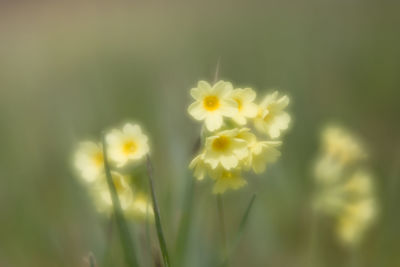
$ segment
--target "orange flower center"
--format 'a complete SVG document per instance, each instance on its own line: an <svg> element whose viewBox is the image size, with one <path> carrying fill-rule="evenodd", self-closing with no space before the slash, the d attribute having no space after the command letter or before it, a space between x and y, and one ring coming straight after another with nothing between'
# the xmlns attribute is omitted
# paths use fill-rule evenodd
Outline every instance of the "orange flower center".
<svg viewBox="0 0 400 267"><path fill-rule="evenodd" d="M203 102L204 108L208 111L213 111L219 108L220 104L218 97L214 96L209 96L205 97Z"/></svg>
<svg viewBox="0 0 400 267"><path fill-rule="evenodd" d="M214 140L212 144L212 148L217 151L224 151L230 146L230 142L231 142L229 138L225 136L220 136Z"/></svg>
<svg viewBox="0 0 400 267"><path fill-rule="evenodd" d="M241 100L237 98L233 99L237 102L238 106L238 110L241 111L243 107L243 104Z"/></svg>
<svg viewBox="0 0 400 267"><path fill-rule="evenodd" d="M104 164L103 163L104 160L102 152L99 152L95 154L93 158L93 161L96 166L100 166Z"/></svg>
<svg viewBox="0 0 400 267"><path fill-rule="evenodd" d="M134 141L130 140L131 141L128 141L123 144L123 148L122 148L125 155L128 155L134 153L136 151L137 147L136 143Z"/></svg>

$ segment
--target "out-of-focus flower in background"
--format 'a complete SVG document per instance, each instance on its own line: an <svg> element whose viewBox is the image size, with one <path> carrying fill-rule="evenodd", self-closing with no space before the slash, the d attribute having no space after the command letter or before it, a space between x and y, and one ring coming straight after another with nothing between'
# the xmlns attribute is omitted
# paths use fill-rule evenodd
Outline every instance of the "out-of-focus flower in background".
<svg viewBox="0 0 400 267"><path fill-rule="evenodd" d="M117 166L120 167L124 166L129 160L136 161L142 159L149 151L148 140L147 136L143 134L140 125L127 123L123 126L122 130L116 129L111 130L106 136L107 145L109 146L109 153L110 159L116 162Z"/></svg>
<svg viewBox="0 0 400 267"><path fill-rule="evenodd" d="M106 179L104 165L104 157L101 145L91 141L87 141L80 144L75 155L75 166L79 172L79 176L87 182L85 185L98 211L103 214L110 215L113 209L113 205L111 196ZM133 164L143 159L145 155L149 152L148 138L143 132L138 124L125 123L122 129L112 129L106 135L106 143L108 151L108 155L111 160L112 167L118 168L126 166L128 164ZM140 183L134 183L138 179L134 179L121 171L111 171L112 181L114 185L123 211L132 219L139 219L148 218L152 220L153 211L151 207L151 202L146 191L141 187Z"/></svg>
<svg viewBox="0 0 400 267"><path fill-rule="evenodd" d="M375 219L377 212L376 198L374 192L372 174L366 169L364 160L366 156L365 150L358 138L353 135L343 128L336 126L330 126L325 128L321 135L322 143L321 152L315 163L314 174L316 185L316 192L314 200L314 206L318 212L329 215L335 218L336 222L336 230L337 236L342 243L349 246L355 246L361 241L363 236Z"/></svg>
<svg viewBox="0 0 400 267"><path fill-rule="evenodd" d="M87 182L93 182L96 178L100 176L104 170L103 162L104 162L102 149L101 145L90 141L86 141L79 144L79 146L75 155L75 166L80 173L80 177Z"/></svg>
<svg viewBox="0 0 400 267"><path fill-rule="evenodd" d="M113 208L112 198L109 190L105 175L99 178L97 183L88 187L89 191L92 196L98 211L110 214ZM112 171L112 180L116 190L118 196L120 201L122 210L126 210L132 205L133 201L133 192L129 181L130 177L114 171Z"/></svg>

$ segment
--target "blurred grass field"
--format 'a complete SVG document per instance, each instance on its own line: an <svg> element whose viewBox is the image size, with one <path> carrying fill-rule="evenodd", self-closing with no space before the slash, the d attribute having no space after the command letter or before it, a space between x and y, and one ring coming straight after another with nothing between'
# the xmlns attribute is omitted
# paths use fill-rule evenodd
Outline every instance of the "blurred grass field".
<svg viewBox="0 0 400 267"><path fill-rule="evenodd" d="M380 212L377 223L370 229L358 251L360 267L394 267L400 265L400 217L396 203L400 200L400 125L399 121L400 51L400 4L395 1L354 0L350 1L248 1L147 3L143 2L74 1L63 3L44 1L15 3L11 1L0 2L0 266L86 266L83 260L91 250L100 263L106 248L107 220L98 214L82 186L76 179L72 164L72 156L78 140L99 138L102 131L130 120L140 122L150 137L156 175L155 184L168 245L173 252L186 184L192 178L187 169L193 145L198 135L199 126L188 117L187 108L190 102L189 90L201 79L212 81L218 59L221 63L220 77L241 86L252 86L260 96L277 88L291 96L290 111L293 121L291 129L284 139L281 159L262 176L251 178L247 188L225 195L227 233L234 233L253 191L257 193L257 199L238 251L231 262L232 266L307 266L308 243L311 229L310 218L311 195L313 188L311 169L318 150L320 129L329 121L338 121L360 135L367 145L370 156L368 163L374 174ZM196 182L194 215L186 257L186 266L212 266L218 254L215 197L211 194L210 184ZM321 266L347 266L351 253L336 243L328 220L323 220L319 232L318 256ZM116 234L111 241L109 266L123 266L123 258ZM138 224L136 231L142 232L144 225ZM152 245L157 249L155 238Z"/></svg>

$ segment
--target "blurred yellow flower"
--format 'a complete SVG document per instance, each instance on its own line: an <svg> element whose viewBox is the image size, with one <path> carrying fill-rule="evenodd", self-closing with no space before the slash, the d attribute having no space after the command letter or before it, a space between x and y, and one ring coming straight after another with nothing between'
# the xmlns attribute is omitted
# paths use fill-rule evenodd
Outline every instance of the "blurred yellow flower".
<svg viewBox="0 0 400 267"><path fill-rule="evenodd" d="M148 196L143 193L138 193L133 196L135 197L134 198L132 204L128 207L126 212L128 216L132 217L134 219L144 220L147 219L150 221L153 221L154 215L152 204Z"/></svg>
<svg viewBox="0 0 400 267"><path fill-rule="evenodd" d="M206 127L209 131L214 131L219 129L223 123L223 117L234 117L237 112L238 105L231 97L231 95L233 88L231 83L223 81L218 82L212 86L208 83L204 81L199 81L196 88L191 89L191 95L196 101L190 105L188 109L189 114L195 119L200 121L204 119Z"/></svg>
<svg viewBox="0 0 400 267"><path fill-rule="evenodd" d="M315 165L314 173L318 188L314 203L317 210L335 217L337 222L336 227L337 235L340 241L347 245L356 245L361 239L364 233L373 221L376 215L375 195L373 191L372 176L361 164L361 160L365 158L365 153L357 138L350 134L345 129L334 126L326 127L322 132L322 146L321 153Z"/></svg>
<svg viewBox="0 0 400 267"><path fill-rule="evenodd" d="M372 186L372 180L371 176L367 171L363 170L359 170L354 173L344 185L344 189L348 194L355 195L362 197L364 196L364 197L368 196L373 193Z"/></svg>
<svg viewBox="0 0 400 267"><path fill-rule="evenodd" d="M233 89L232 95L233 101L234 99L237 103L237 107L238 111L234 117L233 118L234 121L240 125L242 125L246 124L247 120L247 118L254 118L257 114L258 110L258 106L254 103L255 98L256 100L256 95L255 91L250 88L247 88L243 89L239 88L234 90Z"/></svg>
<svg viewBox="0 0 400 267"><path fill-rule="evenodd" d="M239 169L237 169L229 171L219 167L210 174L211 176L215 181L214 180L213 193L216 194L221 194L225 192L225 191L229 189L236 190L242 187L247 184L246 180L241 176L241 173Z"/></svg>
<svg viewBox="0 0 400 267"><path fill-rule="evenodd" d="M374 220L376 211L374 202L370 199L366 199L357 202L348 204L344 209L338 220L338 224L337 229L338 235L341 241L347 245L355 245L361 240L362 236L369 226Z"/></svg>
<svg viewBox="0 0 400 267"><path fill-rule="evenodd" d="M139 160L145 156L149 151L148 139L146 135L142 133L140 125L127 123L123 126L122 130L115 129L106 135L106 140L108 148L108 152L110 159L116 162L117 166L121 167L127 163L130 160L134 161Z"/></svg>
<svg viewBox="0 0 400 267"><path fill-rule="evenodd" d="M322 136L323 140L324 148L327 154L336 159L342 164L349 163L360 160L366 157L363 147L357 138L350 133L344 129L336 126L331 126L326 128L323 132Z"/></svg>
<svg viewBox="0 0 400 267"><path fill-rule="evenodd" d="M201 153L194 158L189 165L190 170L191 169L194 169L194 176L199 180L203 180L210 170L210 166L204 162L204 153Z"/></svg>
<svg viewBox="0 0 400 267"><path fill-rule="evenodd" d="M237 137L240 130L236 128L231 130L224 130L206 138L205 145L204 162L210 165L213 170L219 166L220 166L228 170L238 167L239 161L247 157L249 153L248 146L246 141Z"/></svg>
<svg viewBox="0 0 400 267"><path fill-rule="evenodd" d="M92 182L96 180L104 171L103 162L103 154L101 145L93 142L88 141L80 143L77 151L75 155L75 166L80 172L83 179L87 182Z"/></svg>
<svg viewBox="0 0 400 267"><path fill-rule="evenodd" d="M105 175L103 175L94 185L89 188L95 202L97 209L101 212L107 213L111 212L113 206L112 201L111 195L110 193ZM118 197L120 201L121 207L124 210L128 209L133 202L133 193L129 181L129 177L123 175L117 172L111 171L112 179L117 192Z"/></svg>
<svg viewBox="0 0 400 267"><path fill-rule="evenodd" d="M331 184L336 182L341 178L343 170L343 165L339 162L333 158L328 155L323 154L325 155L321 155L319 159L315 162L314 169L314 174L316 181L320 183Z"/></svg>
<svg viewBox="0 0 400 267"><path fill-rule="evenodd" d="M278 92L274 92L264 98L259 107L258 113L254 121L256 129L268 135L272 138L276 138L280 136L281 132L287 129L291 120L289 114L283 110L289 105L289 99L286 95L279 97Z"/></svg>

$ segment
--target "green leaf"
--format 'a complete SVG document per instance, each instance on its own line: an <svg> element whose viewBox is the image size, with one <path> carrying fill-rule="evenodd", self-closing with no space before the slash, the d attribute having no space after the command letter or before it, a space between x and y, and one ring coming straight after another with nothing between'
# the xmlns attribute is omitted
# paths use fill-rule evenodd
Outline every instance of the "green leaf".
<svg viewBox="0 0 400 267"><path fill-rule="evenodd" d="M162 228L159 209L155 194L154 186L153 181L153 167L149 156L147 156L147 170L149 181L149 185L150 187L154 213L156 229L159 242L160 249L161 251L164 264L165 267L171 267L170 262L166 244Z"/></svg>

